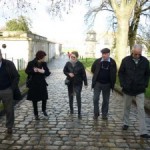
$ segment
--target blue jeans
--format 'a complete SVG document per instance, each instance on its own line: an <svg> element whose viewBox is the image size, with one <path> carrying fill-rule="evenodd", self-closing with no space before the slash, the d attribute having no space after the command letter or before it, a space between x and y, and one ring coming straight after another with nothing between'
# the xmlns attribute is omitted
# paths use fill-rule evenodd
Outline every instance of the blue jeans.
<svg viewBox="0 0 150 150"><path fill-rule="evenodd" d="M103 101L102 104L101 112L102 110L102 116L107 116L108 114L109 105L110 91L111 87L110 89L110 84L102 84L98 82L97 81L94 87L94 95L93 99L94 107L94 115L99 115L99 106L100 94L102 90Z"/></svg>

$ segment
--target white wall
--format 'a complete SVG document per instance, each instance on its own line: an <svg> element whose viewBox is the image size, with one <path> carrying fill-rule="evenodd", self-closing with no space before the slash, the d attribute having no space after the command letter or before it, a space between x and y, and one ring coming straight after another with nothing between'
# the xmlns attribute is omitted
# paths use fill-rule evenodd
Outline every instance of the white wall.
<svg viewBox="0 0 150 150"><path fill-rule="evenodd" d="M53 43L49 43L49 57L51 60L54 56L55 58L55 44Z"/></svg>
<svg viewBox="0 0 150 150"><path fill-rule="evenodd" d="M26 64L27 64L28 60L28 41L23 40L25 41L18 40L20 41L15 40L9 41L11 40L7 41L6 40L4 41L0 41L0 46L3 44L6 44L7 47L5 49L0 47L0 50L1 49L4 59L6 55L6 59L12 60L13 58L16 66L17 65L16 62L17 64L16 60L19 59L24 59Z"/></svg>

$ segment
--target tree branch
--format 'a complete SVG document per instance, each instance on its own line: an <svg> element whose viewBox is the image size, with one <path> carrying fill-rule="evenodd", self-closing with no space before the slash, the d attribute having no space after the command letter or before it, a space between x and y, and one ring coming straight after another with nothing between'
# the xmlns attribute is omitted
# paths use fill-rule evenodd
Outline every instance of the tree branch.
<svg viewBox="0 0 150 150"><path fill-rule="evenodd" d="M143 1L140 6L142 7L142 6L146 4L149 0L143 0Z"/></svg>
<svg viewBox="0 0 150 150"><path fill-rule="evenodd" d="M150 10L150 6L146 8L141 11L142 12L149 10Z"/></svg>

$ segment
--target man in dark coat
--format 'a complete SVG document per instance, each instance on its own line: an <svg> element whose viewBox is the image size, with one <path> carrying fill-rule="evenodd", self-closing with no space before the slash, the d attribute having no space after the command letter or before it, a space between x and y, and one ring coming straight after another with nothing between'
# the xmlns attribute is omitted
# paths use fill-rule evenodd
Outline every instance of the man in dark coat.
<svg viewBox="0 0 150 150"><path fill-rule="evenodd" d="M147 130L145 122L144 100L144 93L147 86L148 88L149 76L149 62L145 57L141 55L142 51L142 46L140 45L134 45L133 50L131 55L124 58L122 61L119 71L119 78L121 87L124 94L124 107L123 124L124 124L122 128L123 130L127 130L129 126L129 117L130 109L132 101L133 95L136 99L137 107L139 120L140 126L140 133L141 137L146 138L150 138L150 137L147 133Z"/></svg>
<svg viewBox="0 0 150 150"><path fill-rule="evenodd" d="M116 82L116 71L117 73L116 62L111 58L110 57L110 50L107 48L101 49L102 57L96 60L95 61L92 66L91 69L92 74L93 72L92 87L93 89L94 87L94 96L93 100L94 106L94 119L97 119L99 115L99 99L101 91L102 91L103 98L102 109L102 119L107 119L108 115L109 103L110 93L110 89L112 89L113 90L115 82Z"/></svg>
<svg viewBox="0 0 150 150"><path fill-rule="evenodd" d="M12 132L12 128L14 124L14 115L13 98L13 91L17 88L19 80L19 75L13 62L10 61L2 58L2 54L0 50L0 100L2 100L4 107L4 108L6 112L6 123L7 133L11 134Z"/></svg>

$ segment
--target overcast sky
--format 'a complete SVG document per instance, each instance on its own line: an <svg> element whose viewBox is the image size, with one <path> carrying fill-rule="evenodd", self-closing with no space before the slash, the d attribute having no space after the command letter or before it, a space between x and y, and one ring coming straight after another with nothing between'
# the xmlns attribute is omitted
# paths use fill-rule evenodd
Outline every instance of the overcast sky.
<svg viewBox="0 0 150 150"><path fill-rule="evenodd" d="M42 2L40 3L35 3L36 0L34 2L32 1L33 8L37 8L36 9L35 11L28 11L28 13L24 14L32 20L32 29L31 29L33 33L39 34L48 38L49 39L54 40L58 40L63 41L61 40L70 41L78 41L85 40L85 38L87 30L86 25L84 21L84 16L87 10L84 3L75 5L68 15L64 15L62 20L61 21L58 19L52 20L50 16L46 10L48 5L47 0L42 0ZM0 26L4 26L6 21L7 21L16 17L16 16L22 14L20 13L19 13L11 7L9 5L9 9L6 8L8 7L3 7L4 8L0 10ZM107 20L108 14L105 12L100 12L96 18L96 20L93 29L98 32L103 32L107 30ZM95 0L95 3L93 0L93 6L95 6L97 1ZM0 3L1 7L2 7L2 3Z"/></svg>

